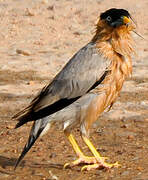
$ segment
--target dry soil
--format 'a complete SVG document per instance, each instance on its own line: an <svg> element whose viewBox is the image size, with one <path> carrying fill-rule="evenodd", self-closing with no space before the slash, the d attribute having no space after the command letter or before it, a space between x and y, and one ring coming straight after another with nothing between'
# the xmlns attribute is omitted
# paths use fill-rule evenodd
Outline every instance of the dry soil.
<svg viewBox="0 0 148 180"><path fill-rule="evenodd" d="M148 82L148 0L126 0L122 1L116 0L108 1L110 0L0 0L0 179L5 180L21 180L25 179L30 180L90 180L148 180ZM55 76L74 53L87 43L93 36L95 29L95 24L100 13L112 7L125 8L131 13L137 24L137 31L146 39L144 40L135 34L133 35L137 45L137 56L133 58L133 74L131 78L125 82L123 89L120 96L110 112L104 113L94 125L91 130L91 138L100 153L104 156L108 156L110 162L118 161L122 164L121 168L114 168L109 171L101 170L96 170L88 172L80 172L80 166L69 169L63 169L64 163L74 160L76 157L72 149L62 131L58 131L54 128L46 135L37 141L31 150L26 156L16 171L13 170L16 160L21 152L23 147L27 140L31 125L31 122L16 130L12 129L17 123L10 118L22 108L29 104L38 91ZM76 136L82 147L83 151L89 154L88 150L81 140L79 133L79 129L75 129Z"/></svg>

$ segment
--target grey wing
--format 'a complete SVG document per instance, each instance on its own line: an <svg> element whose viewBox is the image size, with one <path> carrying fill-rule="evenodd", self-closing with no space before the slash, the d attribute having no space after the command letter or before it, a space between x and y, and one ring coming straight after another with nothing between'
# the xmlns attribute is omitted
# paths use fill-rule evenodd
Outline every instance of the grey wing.
<svg viewBox="0 0 148 180"><path fill-rule="evenodd" d="M16 127L18 127L29 121L38 119L54 113L72 103L80 97L88 92L93 87L96 82L99 82L104 73L107 71L110 64L110 62L101 56L96 47L96 44L91 42L92 43L89 43L77 52L70 60L62 70L47 87L44 87L38 96L33 100L29 106L15 116L13 117L20 121L17 125Z"/></svg>
<svg viewBox="0 0 148 180"><path fill-rule="evenodd" d="M99 53L97 48L96 48L94 43L89 43L81 49L73 56L63 69L54 79L51 84L49 84L44 91L44 95L36 105L34 108L35 112L41 109L50 105L60 99L71 99L79 97L83 95L88 92L88 91L96 82L100 80L100 79L106 70L107 72L110 62L102 57ZM54 99L53 101L52 103L52 99Z"/></svg>

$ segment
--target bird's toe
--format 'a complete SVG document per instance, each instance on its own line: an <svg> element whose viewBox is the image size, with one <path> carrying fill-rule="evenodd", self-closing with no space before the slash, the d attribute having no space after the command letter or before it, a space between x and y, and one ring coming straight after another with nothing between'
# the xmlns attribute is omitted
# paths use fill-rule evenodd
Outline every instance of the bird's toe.
<svg viewBox="0 0 148 180"><path fill-rule="evenodd" d="M110 169L114 167L119 168L117 167L121 167L121 166L118 162L110 164L111 163L107 163L106 162L102 163L95 163L90 165L86 165L81 168L81 171L86 171L84 170L88 171L92 170L105 168L106 169Z"/></svg>
<svg viewBox="0 0 148 180"><path fill-rule="evenodd" d="M81 157L80 157L76 160L70 163L67 163L64 165L64 169L70 167L71 167L82 164L93 164L97 162L97 159L95 157L83 156Z"/></svg>

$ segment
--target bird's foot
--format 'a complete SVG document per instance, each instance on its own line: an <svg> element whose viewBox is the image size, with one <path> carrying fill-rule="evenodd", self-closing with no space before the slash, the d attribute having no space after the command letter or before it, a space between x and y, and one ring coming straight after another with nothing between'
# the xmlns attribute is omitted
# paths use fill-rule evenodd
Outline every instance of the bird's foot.
<svg viewBox="0 0 148 180"><path fill-rule="evenodd" d="M93 165L85 165L84 168L83 166L81 170L83 171L84 170L89 170L87 171L94 169L98 169L102 168L109 169L113 167L119 167L121 166L118 162L111 164L104 161L109 158L106 158L102 157L98 151L96 149L91 142L86 136L82 136L84 141L91 151L92 153L95 157L97 161L98 162L91 164Z"/></svg>
<svg viewBox="0 0 148 180"><path fill-rule="evenodd" d="M80 157L76 160L70 163L66 163L64 166L64 168L71 167L81 164L96 164L97 163L97 159L95 157L83 156L81 157ZM108 158L105 157L102 157L104 160Z"/></svg>
<svg viewBox="0 0 148 180"><path fill-rule="evenodd" d="M100 169L104 168L109 169L113 167L117 167L117 168L121 166L118 162L112 164L104 162L104 160L103 162L101 158L102 163L101 161L100 163L100 159L99 162L89 165L86 165L81 168L81 171L86 171L84 170L88 171L96 169Z"/></svg>

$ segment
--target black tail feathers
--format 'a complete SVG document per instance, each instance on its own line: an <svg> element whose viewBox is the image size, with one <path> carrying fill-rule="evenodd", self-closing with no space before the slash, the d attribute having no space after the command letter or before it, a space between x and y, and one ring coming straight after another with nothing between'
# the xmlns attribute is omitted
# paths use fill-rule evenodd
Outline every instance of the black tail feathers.
<svg viewBox="0 0 148 180"><path fill-rule="evenodd" d="M28 141L25 146L15 165L14 170L16 169L20 162L24 157L26 154L31 148L35 142L41 134L44 129L48 123L48 119L47 118L45 119L40 119L35 121L32 127Z"/></svg>

